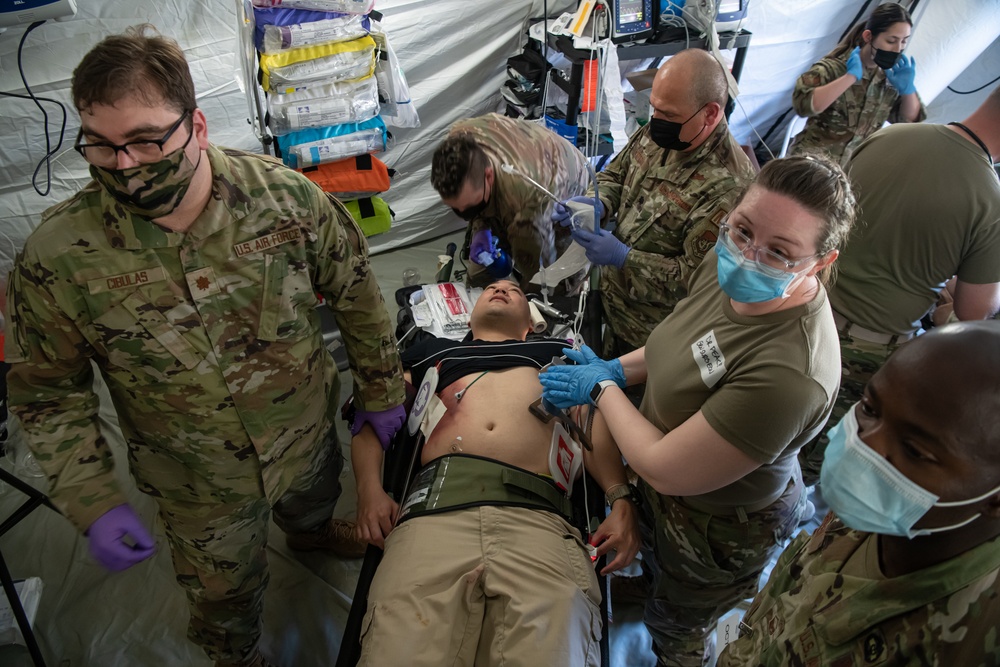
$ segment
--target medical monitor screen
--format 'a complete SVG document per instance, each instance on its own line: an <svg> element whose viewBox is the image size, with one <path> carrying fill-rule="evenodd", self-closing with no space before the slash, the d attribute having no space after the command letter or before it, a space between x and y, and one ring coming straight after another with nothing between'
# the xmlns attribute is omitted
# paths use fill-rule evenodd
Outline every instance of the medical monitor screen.
<svg viewBox="0 0 1000 667"><path fill-rule="evenodd" d="M653 31L653 0L618 0L612 4L614 9L613 18L613 28L612 41L618 43L635 40L649 36Z"/></svg>
<svg viewBox="0 0 1000 667"><path fill-rule="evenodd" d="M635 0L631 1L620 2L618 8L618 20L619 24L627 24L640 22L644 22L644 4L643 0Z"/></svg>
<svg viewBox="0 0 1000 667"><path fill-rule="evenodd" d="M747 17L748 9L748 0L721 0L718 9L716 21L717 27L720 31L738 28L740 22L744 21Z"/></svg>

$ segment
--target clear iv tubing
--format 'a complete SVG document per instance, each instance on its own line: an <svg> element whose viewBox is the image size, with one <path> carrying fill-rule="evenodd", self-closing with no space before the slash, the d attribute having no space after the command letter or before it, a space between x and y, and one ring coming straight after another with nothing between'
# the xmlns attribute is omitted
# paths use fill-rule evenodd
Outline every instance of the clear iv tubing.
<svg viewBox="0 0 1000 667"><path fill-rule="evenodd" d="M582 324L583 313L588 292L599 293L600 269L597 265L592 265L589 278L589 290L585 289L581 292L577 311L574 318L574 335ZM601 220L598 211L599 194L596 173L589 158L584 155L584 161L587 167L591 185L594 193L593 220L594 225L593 234L599 234ZM503 172L520 177L541 191L556 203L563 202L551 192L536 181L518 170L511 164L505 163L500 166ZM544 267L540 267L543 284L542 289L543 303L548 305L548 291L544 283ZM578 349L579 337L575 336L574 347Z"/></svg>
<svg viewBox="0 0 1000 667"><path fill-rule="evenodd" d="M518 176L532 185L547 196L556 203L562 204L564 202L550 191L532 178L518 170L512 164L504 163L500 167L503 172ZM595 201L594 207L594 233L597 234L600 225L600 221L598 217L598 207L596 202L599 201L598 194L598 185L596 177L596 173L589 159L584 158L587 166Z"/></svg>

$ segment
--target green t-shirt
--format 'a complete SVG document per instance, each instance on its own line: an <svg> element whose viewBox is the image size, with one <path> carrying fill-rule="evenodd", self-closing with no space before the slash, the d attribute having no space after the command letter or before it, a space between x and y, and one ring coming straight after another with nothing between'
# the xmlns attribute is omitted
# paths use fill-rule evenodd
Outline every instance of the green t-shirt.
<svg viewBox="0 0 1000 667"><path fill-rule="evenodd" d="M921 318L936 301L943 284L954 275L964 282L983 285L1000 281L1000 182L982 148L944 125L892 125L872 136L857 149L848 168L858 199L860 215L839 262L839 276L829 295L833 308L849 320L871 330L899 335L917 330Z"/></svg>
<svg viewBox="0 0 1000 667"><path fill-rule="evenodd" d="M675 310L650 335L644 352L649 375L641 411L656 426L667 433L701 410L710 425L730 443L762 465L734 483L696 498L704 504L724 506L753 504L780 495L796 467L796 451L825 425L837 392L840 376L839 341L826 294L822 288L810 303L780 312L751 317L738 315L718 284L716 254L710 253L692 277L689 297L679 302Z"/></svg>

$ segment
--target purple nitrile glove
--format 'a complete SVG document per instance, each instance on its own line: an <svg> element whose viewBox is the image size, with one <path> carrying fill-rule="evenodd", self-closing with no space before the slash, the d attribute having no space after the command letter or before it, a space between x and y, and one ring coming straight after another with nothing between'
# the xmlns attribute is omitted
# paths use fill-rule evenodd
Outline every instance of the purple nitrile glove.
<svg viewBox="0 0 1000 667"><path fill-rule="evenodd" d="M352 435L357 435L366 421L370 424L378 437L383 450L388 450L393 437L401 427L406 417L406 410L402 404L382 411L373 411L357 410L350 429Z"/></svg>
<svg viewBox="0 0 1000 667"><path fill-rule="evenodd" d="M124 570L152 556L155 551L155 542L139 518L128 504L122 504L108 511L94 521L86 532L89 539L89 549L92 556L105 568L115 572ZM134 545L126 541L127 537Z"/></svg>
<svg viewBox="0 0 1000 667"><path fill-rule="evenodd" d="M474 234L470 242L470 257L471 261L484 266L491 264L494 257L495 245L492 233L489 229L483 229Z"/></svg>
<svg viewBox="0 0 1000 667"><path fill-rule="evenodd" d="M592 211L596 206L598 219L603 218L604 212L604 206L602 201L596 198L581 196L575 196L556 204L550 217L551 222L564 227L569 227L572 223L572 217L576 211L589 207Z"/></svg>
<svg viewBox="0 0 1000 667"><path fill-rule="evenodd" d="M583 228L576 228L571 233L572 238L585 249L587 258L593 263L600 266L609 265L621 269L631 248L618 239L609 231L600 229L598 234Z"/></svg>

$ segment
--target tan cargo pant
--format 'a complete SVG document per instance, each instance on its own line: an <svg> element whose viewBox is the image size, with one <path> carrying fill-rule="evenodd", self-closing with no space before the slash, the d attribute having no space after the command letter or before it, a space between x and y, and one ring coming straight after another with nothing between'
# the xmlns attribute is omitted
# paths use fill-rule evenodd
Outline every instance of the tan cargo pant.
<svg viewBox="0 0 1000 667"><path fill-rule="evenodd" d="M599 589L593 566L576 529L552 512L520 508L485 506L414 517L397 526L386 540L386 552L373 581L363 625L361 667L429 667L475 665L578 667L599 665L601 626Z"/></svg>

